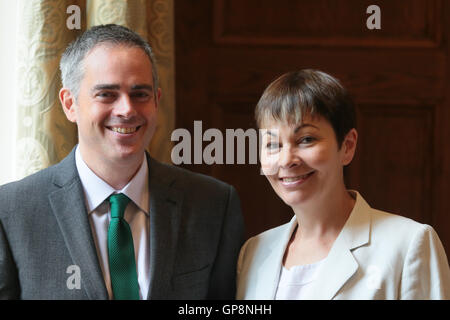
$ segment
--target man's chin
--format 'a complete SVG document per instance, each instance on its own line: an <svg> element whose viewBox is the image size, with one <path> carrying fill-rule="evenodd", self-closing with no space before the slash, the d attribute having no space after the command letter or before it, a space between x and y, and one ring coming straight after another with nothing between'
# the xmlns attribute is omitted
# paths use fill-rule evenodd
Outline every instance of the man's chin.
<svg viewBox="0 0 450 320"><path fill-rule="evenodd" d="M115 159L117 161L131 161L138 158L143 157L145 150L144 148L126 147L120 147L111 154L111 159Z"/></svg>

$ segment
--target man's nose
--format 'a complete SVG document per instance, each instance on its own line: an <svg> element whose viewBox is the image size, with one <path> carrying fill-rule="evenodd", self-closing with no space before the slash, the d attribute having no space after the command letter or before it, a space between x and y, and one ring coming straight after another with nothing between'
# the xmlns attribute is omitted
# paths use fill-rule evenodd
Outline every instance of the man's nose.
<svg viewBox="0 0 450 320"><path fill-rule="evenodd" d="M132 101L128 95L123 95L114 108L114 112L116 116L125 117L123 118L128 118L133 116L136 115L136 111Z"/></svg>

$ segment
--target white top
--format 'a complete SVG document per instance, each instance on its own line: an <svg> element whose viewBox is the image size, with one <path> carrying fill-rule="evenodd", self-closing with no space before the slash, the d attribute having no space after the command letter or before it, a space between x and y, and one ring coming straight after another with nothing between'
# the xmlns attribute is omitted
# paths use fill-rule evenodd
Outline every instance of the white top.
<svg viewBox="0 0 450 320"><path fill-rule="evenodd" d="M315 280L317 276L319 268L323 263L324 259L323 259L315 263L306 265L293 266L289 270L283 266L282 267L281 273L275 297L275 300L301 300L306 298L308 290Z"/></svg>
<svg viewBox="0 0 450 320"><path fill-rule="evenodd" d="M83 187L85 196L86 206L99 260L108 294L111 300L113 296L112 293L109 269L107 241L108 228L111 216L110 211L110 205L107 199L112 193L123 193L128 196L131 200L125 210L124 217L130 226L133 238L140 295L140 299L147 299L150 279L149 264L150 245L149 232L149 202L148 169L147 160L145 154L142 165L136 174L128 184L122 190L116 190L96 175L87 165L82 158L79 148L77 146L76 153L76 165Z"/></svg>

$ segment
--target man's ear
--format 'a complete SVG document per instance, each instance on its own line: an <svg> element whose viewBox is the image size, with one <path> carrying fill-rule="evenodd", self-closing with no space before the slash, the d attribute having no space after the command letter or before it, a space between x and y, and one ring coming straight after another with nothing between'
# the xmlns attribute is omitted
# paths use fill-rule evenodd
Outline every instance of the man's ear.
<svg viewBox="0 0 450 320"><path fill-rule="evenodd" d="M342 165L345 166L349 164L352 160L355 154L356 150L358 135L358 134L355 128L354 128L349 131L345 137L341 147L342 155Z"/></svg>
<svg viewBox="0 0 450 320"><path fill-rule="evenodd" d="M161 97L162 93L161 88L158 88L156 94L156 105L158 108L159 104Z"/></svg>
<svg viewBox="0 0 450 320"><path fill-rule="evenodd" d="M75 98L71 91L67 88L63 87L60 91L59 94L59 98L61 102L64 112L68 120L72 122L76 123L76 109L75 111L76 102Z"/></svg>

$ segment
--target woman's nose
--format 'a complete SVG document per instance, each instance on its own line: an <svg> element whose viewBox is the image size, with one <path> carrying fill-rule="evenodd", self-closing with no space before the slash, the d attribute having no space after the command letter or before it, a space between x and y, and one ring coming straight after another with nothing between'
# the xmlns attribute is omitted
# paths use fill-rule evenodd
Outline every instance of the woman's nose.
<svg viewBox="0 0 450 320"><path fill-rule="evenodd" d="M280 168L289 168L295 165L297 165L301 163L300 159L296 153L294 148L292 146L286 145L288 146L283 146L280 151L279 154L278 164Z"/></svg>

